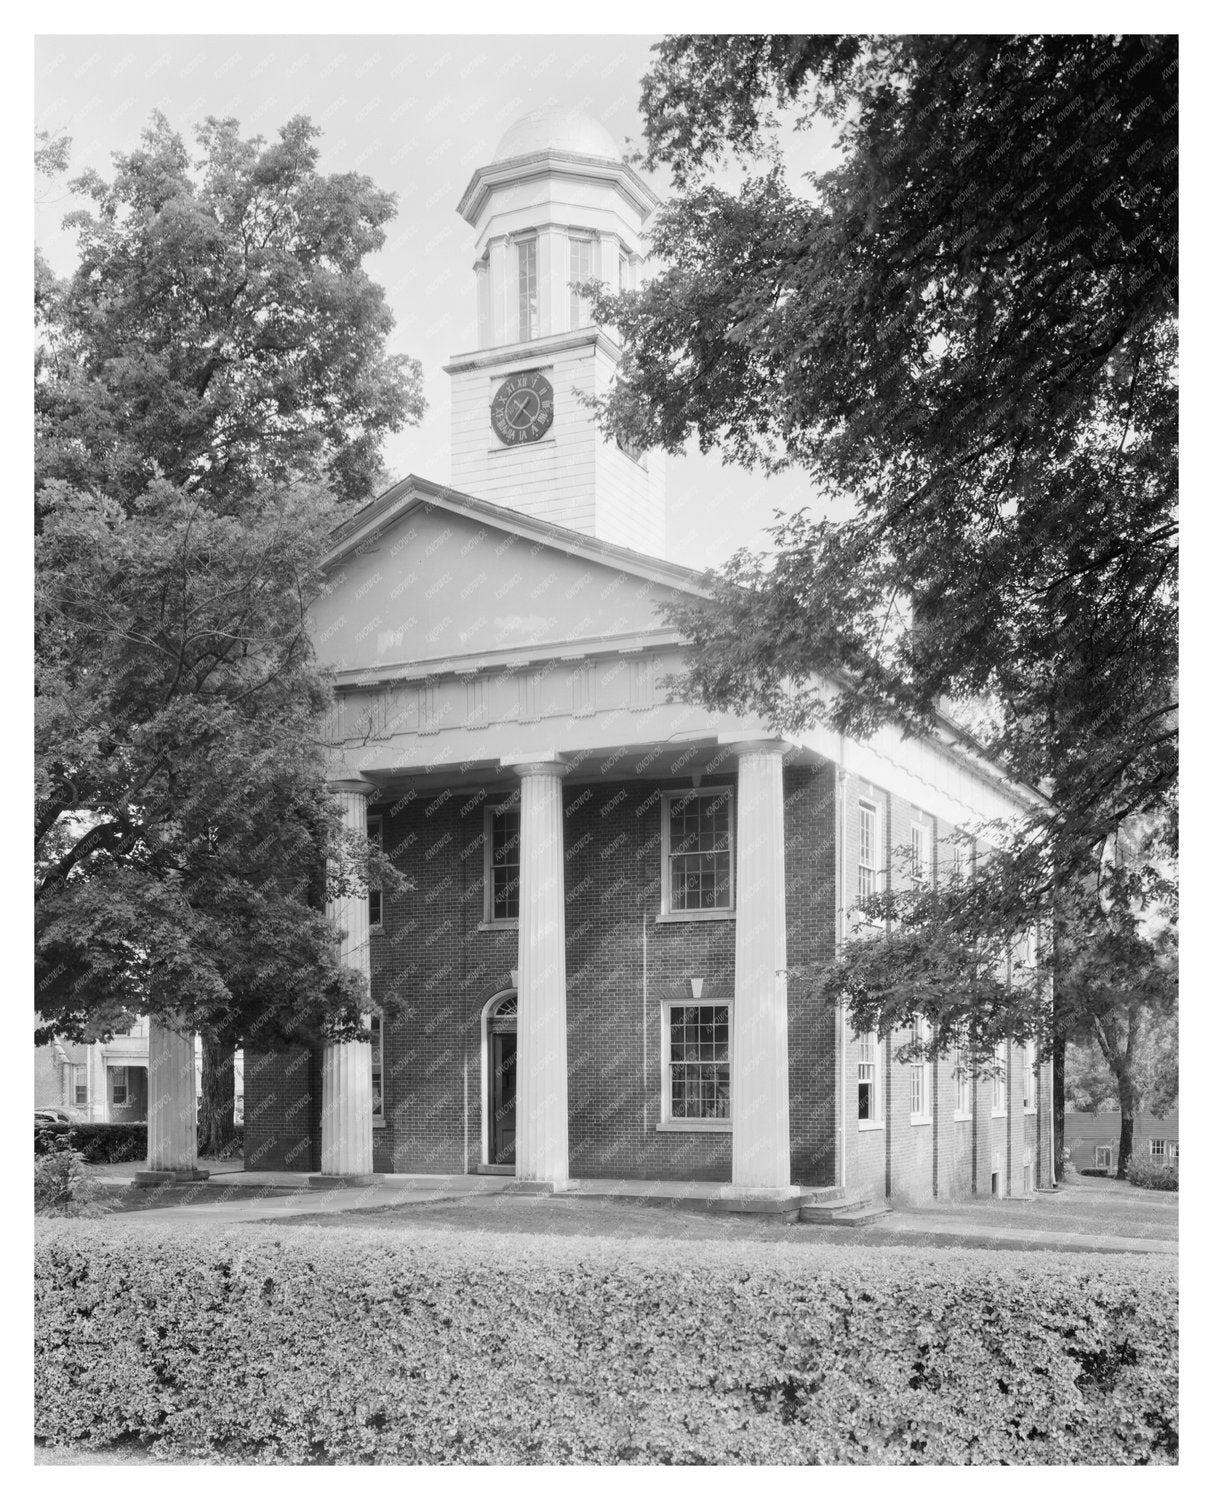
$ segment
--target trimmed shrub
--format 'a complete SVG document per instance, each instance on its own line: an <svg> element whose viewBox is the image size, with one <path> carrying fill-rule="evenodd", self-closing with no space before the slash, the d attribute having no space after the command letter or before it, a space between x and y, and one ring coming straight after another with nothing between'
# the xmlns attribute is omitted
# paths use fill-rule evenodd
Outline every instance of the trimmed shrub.
<svg viewBox="0 0 1213 1500"><path fill-rule="evenodd" d="M41 1154L36 1156L34 1172L34 1213L55 1216L89 1215L99 1211L95 1203L96 1189L83 1170L84 1156L65 1139L51 1136Z"/></svg>
<svg viewBox="0 0 1213 1500"><path fill-rule="evenodd" d="M78 1123L69 1125L40 1126L35 1128L35 1156L55 1147L54 1143L66 1139L69 1145L80 1152L83 1160L91 1164L106 1163L121 1163L145 1160L147 1155L147 1123Z"/></svg>
<svg viewBox="0 0 1213 1500"><path fill-rule="evenodd" d="M164 1459L223 1455L226 1462L481 1464L763 1463L878 1464L1168 1463L1177 1457L1176 1278L1171 1263L1145 1257L949 1250L871 1250L786 1244L686 1243L384 1230L115 1224L44 1224L36 1250L36 1436L45 1443L91 1446L136 1442Z"/></svg>
<svg viewBox="0 0 1213 1500"><path fill-rule="evenodd" d="M1166 1191L1178 1191L1178 1162L1155 1163L1147 1158L1140 1161L1131 1157L1128 1169L1128 1180L1134 1185L1148 1189Z"/></svg>

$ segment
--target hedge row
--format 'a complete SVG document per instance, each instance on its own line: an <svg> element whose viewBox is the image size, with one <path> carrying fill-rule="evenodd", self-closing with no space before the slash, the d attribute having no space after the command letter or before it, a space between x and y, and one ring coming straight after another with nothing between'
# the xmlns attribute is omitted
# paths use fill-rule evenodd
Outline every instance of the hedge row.
<svg viewBox="0 0 1213 1500"><path fill-rule="evenodd" d="M80 1151L85 1161L92 1163L120 1163L145 1160L147 1156L147 1123L84 1123L35 1125L34 1136L35 1156L56 1149L58 1143L65 1140L70 1147Z"/></svg>
<svg viewBox="0 0 1213 1500"><path fill-rule="evenodd" d="M1168 1191L1178 1191L1178 1162L1157 1163L1146 1159L1139 1161L1135 1158L1130 1160L1127 1175L1130 1182L1134 1185L1153 1190Z"/></svg>
<svg viewBox="0 0 1213 1500"><path fill-rule="evenodd" d="M605 1240L316 1228L208 1230L191 1227L64 1221L42 1228L36 1254L36 1433L42 1442L92 1446L138 1442L164 1458L222 1454L226 1462L349 1463L1152 1463L1176 1459L1175 1277L1153 1258L958 1251L873 1251L814 1246Z"/></svg>

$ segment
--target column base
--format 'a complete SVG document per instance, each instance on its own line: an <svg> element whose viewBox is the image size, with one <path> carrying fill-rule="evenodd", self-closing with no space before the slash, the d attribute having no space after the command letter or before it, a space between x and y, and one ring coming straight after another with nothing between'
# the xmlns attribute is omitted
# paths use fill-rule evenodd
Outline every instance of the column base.
<svg viewBox="0 0 1213 1500"><path fill-rule="evenodd" d="M328 1174L322 1173L310 1175L308 1181L308 1188L319 1190L350 1187L361 1187L373 1184L381 1174L369 1173L344 1173Z"/></svg>
<svg viewBox="0 0 1213 1500"><path fill-rule="evenodd" d="M135 1187L150 1187L168 1184L184 1184L208 1180L210 1175L208 1170L194 1168L175 1170L140 1170L135 1172L132 1182Z"/></svg>
<svg viewBox="0 0 1213 1500"><path fill-rule="evenodd" d="M547 1196L568 1190L571 1179L555 1179L539 1180L515 1178L513 1182L502 1189L503 1194L530 1196Z"/></svg>
<svg viewBox="0 0 1213 1500"><path fill-rule="evenodd" d="M752 1206L779 1204L801 1199L804 1189L793 1186L751 1186L728 1183L721 1186L720 1200L724 1206L743 1211ZM760 1206L756 1211L763 1211Z"/></svg>

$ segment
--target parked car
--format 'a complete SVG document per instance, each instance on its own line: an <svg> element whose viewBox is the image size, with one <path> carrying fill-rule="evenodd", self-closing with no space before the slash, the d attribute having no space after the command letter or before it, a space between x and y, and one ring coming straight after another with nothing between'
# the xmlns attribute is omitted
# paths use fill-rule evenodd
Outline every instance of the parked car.
<svg viewBox="0 0 1213 1500"><path fill-rule="evenodd" d="M84 1121L87 1117L84 1111L71 1107L55 1106L36 1109L34 1119L35 1127L42 1126L72 1124Z"/></svg>

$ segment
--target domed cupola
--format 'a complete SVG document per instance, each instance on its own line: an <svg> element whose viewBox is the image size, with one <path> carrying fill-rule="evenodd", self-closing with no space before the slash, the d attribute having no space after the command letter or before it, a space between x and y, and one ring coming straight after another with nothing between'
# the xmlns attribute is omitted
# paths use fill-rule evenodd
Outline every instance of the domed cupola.
<svg viewBox="0 0 1213 1500"><path fill-rule="evenodd" d="M528 113L505 130L490 163L475 170L457 208L476 234L477 348L445 366L453 381L452 482L460 490L659 556L665 548L664 463L660 454L638 454L604 442L578 394L605 395L621 354L611 332L592 324L589 300L573 290L578 283L601 281L613 290L637 288L643 272L643 226L659 201L641 177L622 160L618 145L602 124L574 107L551 106Z"/></svg>

